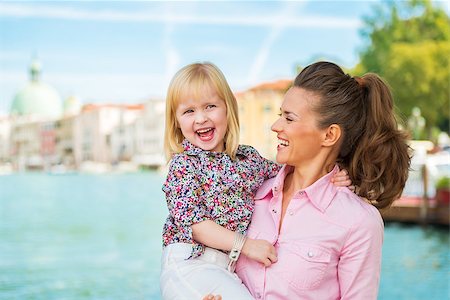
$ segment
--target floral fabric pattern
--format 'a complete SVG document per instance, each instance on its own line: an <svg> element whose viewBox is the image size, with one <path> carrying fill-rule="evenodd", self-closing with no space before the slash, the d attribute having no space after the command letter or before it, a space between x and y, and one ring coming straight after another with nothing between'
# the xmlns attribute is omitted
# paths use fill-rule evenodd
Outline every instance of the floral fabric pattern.
<svg viewBox="0 0 450 300"><path fill-rule="evenodd" d="M207 220L211 220L227 229L245 234L251 220L254 207L254 194L266 179L275 177L280 169L279 165L262 157L253 147L244 145L238 147L236 158L234 162L226 153L205 151L184 140L182 144L185 152L175 154L172 158L166 180L163 185L162 189L165 194L169 213L163 229L163 246L179 242L192 244L192 251L191 258L200 256L204 250L204 246L193 240L191 225Z"/></svg>

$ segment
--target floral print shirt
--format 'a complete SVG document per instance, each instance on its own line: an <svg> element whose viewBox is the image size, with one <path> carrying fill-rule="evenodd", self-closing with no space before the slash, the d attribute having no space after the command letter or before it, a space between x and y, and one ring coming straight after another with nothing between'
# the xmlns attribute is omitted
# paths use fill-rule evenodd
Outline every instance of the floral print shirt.
<svg viewBox="0 0 450 300"><path fill-rule="evenodd" d="M182 144L184 152L176 154L172 158L166 180L163 185L162 189L165 194L169 213L163 229L163 245L166 246L173 243L192 243L192 251L191 258L200 256L204 250L204 245L198 243L193 240L191 225L207 220L211 220L228 229L245 234L251 220L254 204L254 194L266 179L276 176L281 167L277 164L264 158L251 146L239 145L235 160L232 160L225 152L212 152L203 150L184 140Z"/></svg>

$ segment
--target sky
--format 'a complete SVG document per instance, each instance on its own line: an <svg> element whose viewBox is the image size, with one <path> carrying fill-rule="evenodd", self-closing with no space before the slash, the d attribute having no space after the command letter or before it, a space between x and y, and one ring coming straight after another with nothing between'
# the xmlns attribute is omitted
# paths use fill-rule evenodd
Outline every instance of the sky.
<svg viewBox="0 0 450 300"><path fill-rule="evenodd" d="M363 25L362 17L373 15L373 7L379 1L226 1L98 1L94 2L80 1L26 2L0 0L0 113L8 112L15 94L29 82L28 69L33 57L37 57L42 65L42 81L52 85L64 99L70 96L76 96L84 103L141 103L151 99L164 99L171 78L177 70L187 64L202 61L209 61L217 65L225 75L233 91L240 92L262 82L295 77L297 65L306 65L318 59L332 60L344 67L353 67L358 61L358 54L367 43L359 32Z"/></svg>

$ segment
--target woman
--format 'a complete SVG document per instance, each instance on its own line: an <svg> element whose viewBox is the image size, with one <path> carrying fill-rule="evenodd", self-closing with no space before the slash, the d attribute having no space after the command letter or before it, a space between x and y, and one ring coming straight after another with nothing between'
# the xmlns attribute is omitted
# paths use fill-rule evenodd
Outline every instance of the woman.
<svg viewBox="0 0 450 300"><path fill-rule="evenodd" d="M235 270L255 299L376 299L379 284L383 235L383 221L377 209L387 207L401 194L407 179L410 158L405 135L398 129L394 114L392 96L386 84L376 74L367 74L361 78L348 76L337 65L327 62L319 62L306 67L296 78L293 85L286 94L282 104L280 117L271 128L278 136L277 162L284 165L277 177L267 180L255 195L255 209L248 232L248 238L264 239L274 244L279 259L269 267L241 256ZM329 178L338 171L338 165L348 170L351 179L359 188L360 198L346 188L334 187Z"/></svg>

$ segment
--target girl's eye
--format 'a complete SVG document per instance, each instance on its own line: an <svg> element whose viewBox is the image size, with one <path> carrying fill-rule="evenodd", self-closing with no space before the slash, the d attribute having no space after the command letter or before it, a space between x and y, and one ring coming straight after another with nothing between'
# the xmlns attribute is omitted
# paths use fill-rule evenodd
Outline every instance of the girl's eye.
<svg viewBox="0 0 450 300"><path fill-rule="evenodd" d="M211 109L216 107L216 105L210 104L212 105L207 105L206 109L207 107L207 109Z"/></svg>
<svg viewBox="0 0 450 300"><path fill-rule="evenodd" d="M194 110L190 109L183 112L183 114L186 114L194 112L192 111Z"/></svg>

